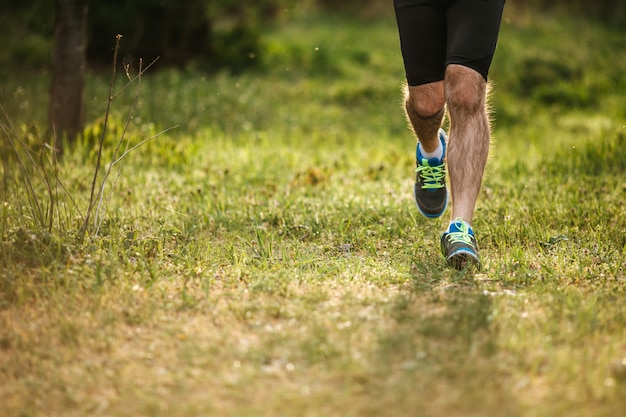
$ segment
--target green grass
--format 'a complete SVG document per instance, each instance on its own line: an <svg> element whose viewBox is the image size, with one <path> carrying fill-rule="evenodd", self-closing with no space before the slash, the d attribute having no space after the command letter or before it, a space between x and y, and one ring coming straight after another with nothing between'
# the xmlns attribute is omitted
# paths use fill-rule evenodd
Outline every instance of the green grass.
<svg viewBox="0 0 626 417"><path fill-rule="evenodd" d="M393 20L357 22L317 16L275 28L266 38L266 55L259 73L203 75L192 70L155 72L144 77L140 106L130 130L131 145L173 124L181 127L149 142L127 157L108 204L99 233L80 242L76 236L87 201L96 150L94 141L81 141L56 168L75 205L59 187L52 194L59 203L49 227L41 227L24 192L13 158L3 141L0 293L0 415L221 416L553 416L619 416L626 405L626 309L625 102L623 97L624 41L620 34L584 21L572 22L549 16L508 15L493 69L495 125L492 155L475 221L485 267L476 275L448 270L438 252L438 238L447 220L426 221L418 215L411 197L415 146L400 109L402 70ZM46 77L16 76L2 86L15 133L33 145L46 161L45 147L35 146L45 119ZM92 75L88 89L91 137L98 135L107 81ZM109 158L123 124L131 95L117 101L106 152ZM44 207L50 199L41 180L32 177ZM561 72L572 78L557 86L548 78Z"/></svg>

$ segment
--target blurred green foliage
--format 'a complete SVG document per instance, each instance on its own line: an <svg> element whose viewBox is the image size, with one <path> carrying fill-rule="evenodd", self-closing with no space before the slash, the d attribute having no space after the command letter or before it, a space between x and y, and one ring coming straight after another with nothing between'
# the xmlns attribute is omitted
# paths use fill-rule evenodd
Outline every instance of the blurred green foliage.
<svg viewBox="0 0 626 417"><path fill-rule="evenodd" d="M106 2L87 0L88 10L88 40L87 56L90 65L110 64L116 35L123 35L121 58L136 65L137 58L143 58L146 63L159 56L162 65L182 66L197 60L207 69L226 68L236 71L256 66L260 52L260 43L262 27L289 13L297 2L293 0L158 0L137 0L130 2L123 0L110 0ZM0 4L0 40L5 46L0 53L0 66L6 70L46 68L49 64L54 30L54 2L47 0L6 0Z"/></svg>
<svg viewBox="0 0 626 417"><path fill-rule="evenodd" d="M127 55L151 60L158 56L167 65L184 65L194 60L200 61L205 68L210 69L226 67L234 71L256 66L260 51L261 25L278 18L282 11L291 7L293 0L188 0L184 2L176 0L162 0L158 2L143 0L128 2L124 0L112 0L107 2L91 2L89 9L89 23L90 41L88 49L88 59L93 63L110 61L112 40L118 34L124 35L123 52Z"/></svg>
<svg viewBox="0 0 626 417"><path fill-rule="evenodd" d="M553 11L557 10L573 16L580 15L603 21L607 24L622 26L626 21L626 3L622 0L596 0L592 1L586 0L507 0L507 3L511 3L519 7L526 7Z"/></svg>
<svg viewBox="0 0 626 417"><path fill-rule="evenodd" d="M53 29L54 25L54 2L41 0L4 0L0 5L0 41L4 47L0 49L0 75L10 67L14 69L33 68L49 65L51 54Z"/></svg>
<svg viewBox="0 0 626 417"><path fill-rule="evenodd" d="M121 57L127 61L136 63L138 58L143 58L144 63L160 58L159 66L192 66L209 71L225 68L233 72L239 72L262 65L268 47L264 43L264 31L277 21L317 9L328 13L348 15L366 19L393 14L393 7L389 0L354 0L350 2L340 2L332 0L164 0L106 1L86 0L89 10L88 38L88 60L92 66L110 64L116 34L123 34ZM54 29L54 2L47 0L5 0L0 5L0 41L4 46L0 52L0 74L23 69L48 69ZM528 8L563 12L569 16L581 15L602 20L608 24L623 24L626 20L626 3L615 0L599 0L592 2L580 0L507 0L507 7L521 10ZM528 63L541 66L546 63Z"/></svg>

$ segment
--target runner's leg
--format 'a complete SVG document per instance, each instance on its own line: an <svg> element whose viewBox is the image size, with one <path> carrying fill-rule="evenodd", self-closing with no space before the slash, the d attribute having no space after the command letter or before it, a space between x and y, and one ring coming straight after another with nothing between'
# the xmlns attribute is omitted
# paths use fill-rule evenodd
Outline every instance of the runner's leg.
<svg viewBox="0 0 626 417"><path fill-rule="evenodd" d="M486 107L486 82L490 65L495 51L504 4L504 0L454 0L447 10L447 49L445 83L445 95L451 123L447 161L453 205L452 219L459 217L471 224L488 156L490 139L490 127Z"/></svg>

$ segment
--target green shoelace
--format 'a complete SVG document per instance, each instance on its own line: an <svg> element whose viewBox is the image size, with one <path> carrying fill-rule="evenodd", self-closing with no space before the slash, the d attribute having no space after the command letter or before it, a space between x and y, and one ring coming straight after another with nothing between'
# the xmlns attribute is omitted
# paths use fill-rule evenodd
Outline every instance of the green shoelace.
<svg viewBox="0 0 626 417"><path fill-rule="evenodd" d="M422 159L421 164L418 165L415 172L418 173L423 180L423 189L439 189L445 187L445 164L441 164L436 166L430 166L427 159Z"/></svg>
<svg viewBox="0 0 626 417"><path fill-rule="evenodd" d="M447 237L451 243L464 243L473 246L473 244L469 228L461 218L456 218L454 222L459 231L455 232L448 232Z"/></svg>

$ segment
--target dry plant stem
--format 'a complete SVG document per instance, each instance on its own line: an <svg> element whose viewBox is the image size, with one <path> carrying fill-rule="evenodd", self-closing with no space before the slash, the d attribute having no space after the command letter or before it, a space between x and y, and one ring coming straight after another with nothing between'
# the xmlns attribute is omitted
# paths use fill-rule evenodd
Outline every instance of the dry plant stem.
<svg viewBox="0 0 626 417"><path fill-rule="evenodd" d="M126 150L121 156L110 163L106 176L110 175L112 168L124 160L126 156L144 144L163 135L171 130L175 129L179 127L179 125L176 125L163 130L160 132L153 136L144 139L137 144ZM95 235L97 235L103 220L98 212L100 212L103 198L105 183L103 182L99 193L100 199L98 206L96 210L95 231ZM121 166L112 187L113 189L121 173ZM112 191L107 198L107 202L111 199Z"/></svg>
<svg viewBox="0 0 626 417"><path fill-rule="evenodd" d="M48 169L42 169L46 179L45 183L50 197L50 205L48 215L49 229L50 233L54 224L54 218L56 214L57 224L60 230L68 229L72 222L69 213L65 212L66 217L63 224L62 214L60 208L60 194L68 199L76 210L81 218L83 217L82 213L76 202L61 180L60 175L56 149L55 146L55 138L51 136L51 142L44 145L48 153L48 158L44 158L42 153L41 160L42 167L47 164L51 168L50 175Z"/></svg>
<svg viewBox="0 0 626 417"><path fill-rule="evenodd" d="M113 168L119 163L123 161L126 156L134 150L151 140L159 137L163 134L179 126L178 125L168 128L155 135L141 141L137 144L129 148L129 142L126 140L126 149L119 157L117 156L121 146L134 115L139 98L142 83L140 77L159 59L158 57L145 68L143 68L143 60L140 58L140 65L138 75L130 80L122 89L123 90L136 80L138 80L138 85L134 100L127 119L125 123L123 131L112 157L112 160L108 167L100 186L98 194L98 202L95 215L94 224L94 233L96 236L103 221L101 214L103 204L106 182L111 173ZM110 201L113 190L121 174L122 166L120 166L112 186L109 194L106 198L106 202ZM119 91L113 98L113 99L119 95Z"/></svg>
<svg viewBox="0 0 626 417"><path fill-rule="evenodd" d="M50 154L50 158L45 159L43 153L39 156L42 175L42 179L46 187L49 199L49 207L47 208L48 230L51 233L54 222L55 204L58 208L58 177L59 179L57 161L55 155L56 155L54 143L55 139L53 135L51 138L52 142L46 145L45 149L53 151ZM44 168L47 162L52 171L52 177L47 169ZM60 223L60 217L59 219L59 225Z"/></svg>
<svg viewBox="0 0 626 417"><path fill-rule="evenodd" d="M11 121L6 108L2 105L2 113L6 122L0 125L6 140L16 157L23 185L26 190L32 217L37 223L38 227L46 229L51 233L54 226L55 214L59 225L61 224L61 214L59 210L59 190L67 197L82 219L82 212L61 180L59 174L53 136L50 143L45 143L44 147L49 153L47 159L42 152L36 160L34 156L35 152L22 140ZM32 171L40 178L46 189L49 205L45 208L41 198L37 192L33 180L31 170L27 169L27 163L32 167ZM5 191L8 186L6 174L4 179ZM69 217L65 223L70 224ZM28 162L23 158L27 156Z"/></svg>
<svg viewBox="0 0 626 417"><path fill-rule="evenodd" d="M7 121L8 126L3 126L6 137L16 157L25 189L26 189L30 207L32 211L33 217L38 222L41 227L45 226L43 211L30 175L26 167L26 165L18 149L18 144L27 151L25 153L33 167L37 168L37 163L33 158L30 150L24 142L20 138L15 128L9 118L5 108L3 107L4 116ZM41 175L39 168L34 170Z"/></svg>
<svg viewBox="0 0 626 417"><path fill-rule="evenodd" d="M139 78L148 70L158 61L160 57L156 57L151 63L144 68L142 69L140 68L139 72L135 77L131 78L129 78L129 82L116 93L112 98L113 99L114 99L127 89L133 82ZM140 59L140 60L142 64L142 60Z"/></svg>
<svg viewBox="0 0 626 417"><path fill-rule="evenodd" d="M79 237L81 241L84 239L88 226L90 218L94 205L95 194L97 179L101 162L103 146L107 131L108 120L110 113L110 108L113 97L113 88L116 75L117 59L122 35L117 34L113 57L112 72L109 87L109 94L107 99L107 103L102 132L100 139L99 148L97 155L97 159L92 182L88 207L79 233Z"/></svg>
<svg viewBox="0 0 626 417"><path fill-rule="evenodd" d="M138 79L138 87L127 119L117 145L112 156L112 160L115 161L121 146L126 136L127 131L136 109L141 88L142 61L140 58L140 65ZM114 165L110 163L106 171L98 192L98 203L96 209L94 221L94 227L96 236L102 223L101 209L102 210L104 195L104 189L108 178ZM122 167L118 169L117 175L111 190L113 189L115 184L121 175ZM107 198L107 202L109 201L112 193L112 191ZM126 151L128 148L129 142L126 140ZM131 80L124 88L130 84ZM120 94L118 93L115 97Z"/></svg>
<svg viewBox="0 0 626 417"><path fill-rule="evenodd" d="M115 94L113 92L117 70L117 59L122 35L117 35L113 58L113 62L112 73L109 85L109 92L102 133L100 139L97 161L93 179L88 207L80 232L80 240L82 241L87 231L93 210L95 209L94 220L94 233L97 234L102 221L101 211L103 204L104 187L114 165L121 160L129 152L124 152L121 158L115 159L124 140L130 123L134 116L141 88L141 76L160 58L156 58L145 68L143 68L143 61L140 60L140 67L138 75L130 80L120 91ZM100 168L104 142L106 136L110 112L111 104L119 95L123 91L131 85L135 80L139 80L139 85L127 120L117 146L113 154L113 162L109 165L99 187L97 184L97 179ZM148 140L152 139L161 135L164 131ZM121 172L120 167L115 183ZM144 144L147 140L140 142ZM109 194L107 201L111 198Z"/></svg>
<svg viewBox="0 0 626 417"><path fill-rule="evenodd" d="M43 157L44 156L40 155L40 159L42 175L42 179L46 188L48 195L49 201L49 205L47 209L45 214L47 219L47 224L48 232L51 232L52 230L54 215L54 209L56 202L57 193L54 192L51 183L51 179L47 170L43 168L44 162ZM54 162L50 162L54 173L55 171Z"/></svg>

